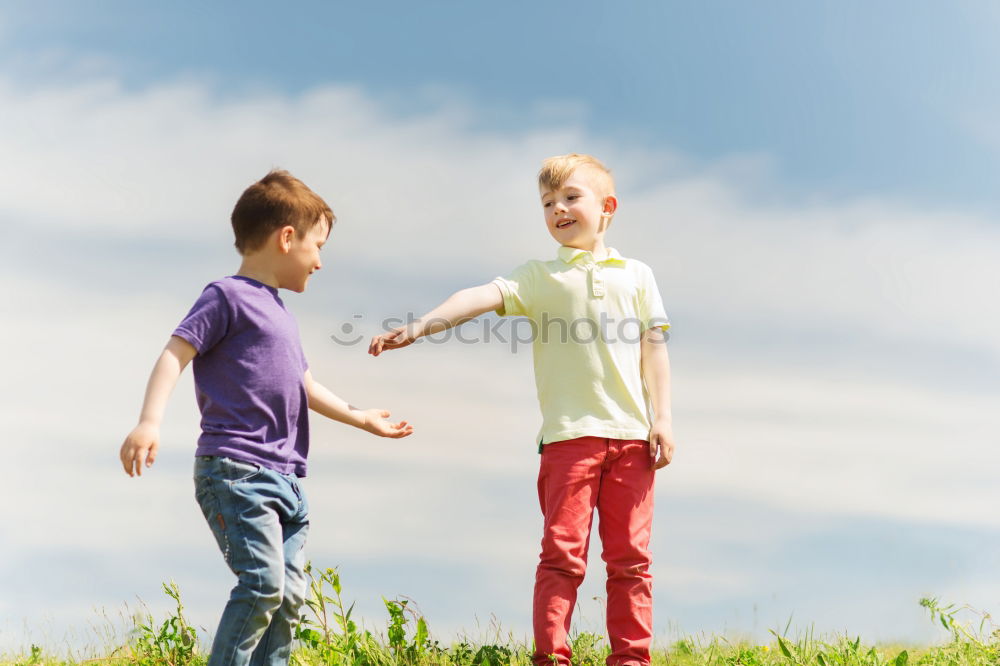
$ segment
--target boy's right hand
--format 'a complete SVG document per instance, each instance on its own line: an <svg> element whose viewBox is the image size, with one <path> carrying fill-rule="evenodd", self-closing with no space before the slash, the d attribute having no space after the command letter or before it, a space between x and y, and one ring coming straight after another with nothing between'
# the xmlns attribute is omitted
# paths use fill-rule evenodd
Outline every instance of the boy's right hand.
<svg viewBox="0 0 1000 666"><path fill-rule="evenodd" d="M387 410L375 408L371 409L362 410L364 420L363 429L375 435L392 438L400 438L412 434L414 427L404 420L398 423L392 423L387 420L391 413Z"/></svg>
<svg viewBox="0 0 1000 666"><path fill-rule="evenodd" d="M374 356L378 356L383 351L403 348L413 343L415 339L413 333L408 331L408 327L403 326L373 337L370 343L368 353Z"/></svg>
<svg viewBox="0 0 1000 666"><path fill-rule="evenodd" d="M131 477L137 475L141 476L143 467L150 467L155 461L159 444L160 432L158 426L146 423L141 423L129 433L120 449L120 459L127 474Z"/></svg>

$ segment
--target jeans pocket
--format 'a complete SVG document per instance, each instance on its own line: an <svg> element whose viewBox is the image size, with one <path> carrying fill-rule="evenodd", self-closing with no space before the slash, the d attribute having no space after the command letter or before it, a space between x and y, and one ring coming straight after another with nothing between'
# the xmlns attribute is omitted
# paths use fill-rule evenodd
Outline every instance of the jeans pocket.
<svg viewBox="0 0 1000 666"><path fill-rule="evenodd" d="M218 462L226 480L231 483L242 483L253 479L263 472L263 467L259 464L223 457L219 457Z"/></svg>

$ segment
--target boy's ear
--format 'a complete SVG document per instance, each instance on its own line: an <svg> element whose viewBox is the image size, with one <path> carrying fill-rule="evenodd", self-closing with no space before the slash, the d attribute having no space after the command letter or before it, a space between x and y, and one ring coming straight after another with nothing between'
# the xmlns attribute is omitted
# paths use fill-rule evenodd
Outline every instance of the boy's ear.
<svg viewBox="0 0 1000 666"><path fill-rule="evenodd" d="M613 195L609 195L605 197L602 212L602 217L599 231L606 231L610 224L612 218L618 207L618 199Z"/></svg>
<svg viewBox="0 0 1000 666"><path fill-rule="evenodd" d="M276 231L278 247L281 252L286 253L290 251L293 239L295 235L295 228L289 225L283 227Z"/></svg>

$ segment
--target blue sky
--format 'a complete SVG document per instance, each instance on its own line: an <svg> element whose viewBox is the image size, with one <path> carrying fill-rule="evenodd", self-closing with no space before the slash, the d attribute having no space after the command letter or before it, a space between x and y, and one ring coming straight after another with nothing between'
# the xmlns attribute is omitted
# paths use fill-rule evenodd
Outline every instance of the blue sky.
<svg viewBox="0 0 1000 666"><path fill-rule="evenodd" d="M457 97L481 112L476 121L492 131L569 120L603 136L678 150L690 158L711 160L736 154L758 155L771 160L781 179L811 194L901 195L929 204L950 203L996 210L1000 200L993 185L1000 154L995 118L1000 106L1000 90L991 72L999 54L994 39L1000 15L990 3L960 1L941 6L895 2L874 5L765 2L654 3L514 2L497 5L434 0L417 3L297 3L295 11L276 12L271 3L195 3L138 3L111 1L97 4L16 2L9 10L2 54L27 77L71 72L84 54L106 59L126 84L139 87L151 81L194 76L231 95L262 87L294 95L321 83L356 84L400 115L424 112Z"/></svg>
<svg viewBox="0 0 1000 666"><path fill-rule="evenodd" d="M309 550L318 565L341 565L347 590L374 626L383 625L379 596L411 595L441 638L477 633L494 615L515 634L525 636L538 531L532 439L538 425L529 353L496 343L423 345L376 361L329 338L347 322L372 335L383 318L424 311L452 292L555 252L542 228L532 178L542 157L576 150L597 153L615 170L622 206L608 240L653 267L671 317L678 459L659 479L653 543L658 641L708 630L760 637L793 617L798 627L857 633L869 639L930 641L939 636L916 603L925 594L998 610L997 436L1000 217L995 33L1000 13L988 3L816 5L777 3L507 3L500 9L459 2L308 4L279 17L264 3L12 3L0 10L0 213L5 361L0 426L10 446L0 482L11 498L0 522L0 651L87 626L97 606L115 610L139 597L161 610L160 580L178 580L193 620L211 629L231 581L191 498L188 468L198 420L188 375L167 410L160 461L140 482L123 476L113 457L137 415L148 367L205 282L236 269L227 216L241 189L277 164L293 171L329 200L340 219L307 294L289 295L315 375L354 404L388 407L420 428L405 444L388 444L316 419L309 485L314 518ZM596 548L583 594L582 628L600 624L601 566Z"/></svg>

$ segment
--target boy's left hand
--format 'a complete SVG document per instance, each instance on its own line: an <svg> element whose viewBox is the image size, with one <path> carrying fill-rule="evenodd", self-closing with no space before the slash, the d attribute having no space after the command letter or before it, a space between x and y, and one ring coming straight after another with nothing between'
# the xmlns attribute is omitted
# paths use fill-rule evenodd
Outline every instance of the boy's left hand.
<svg viewBox="0 0 1000 666"><path fill-rule="evenodd" d="M655 471L671 463L675 447L672 430L672 426L668 423L660 421L655 421L650 431L649 438L649 449L651 466Z"/></svg>
<svg viewBox="0 0 1000 666"><path fill-rule="evenodd" d="M404 420L398 423L392 423L387 420L390 415L388 410L374 408L372 409L363 410L364 420L363 429L375 435L392 438L400 438L412 434L414 427Z"/></svg>

